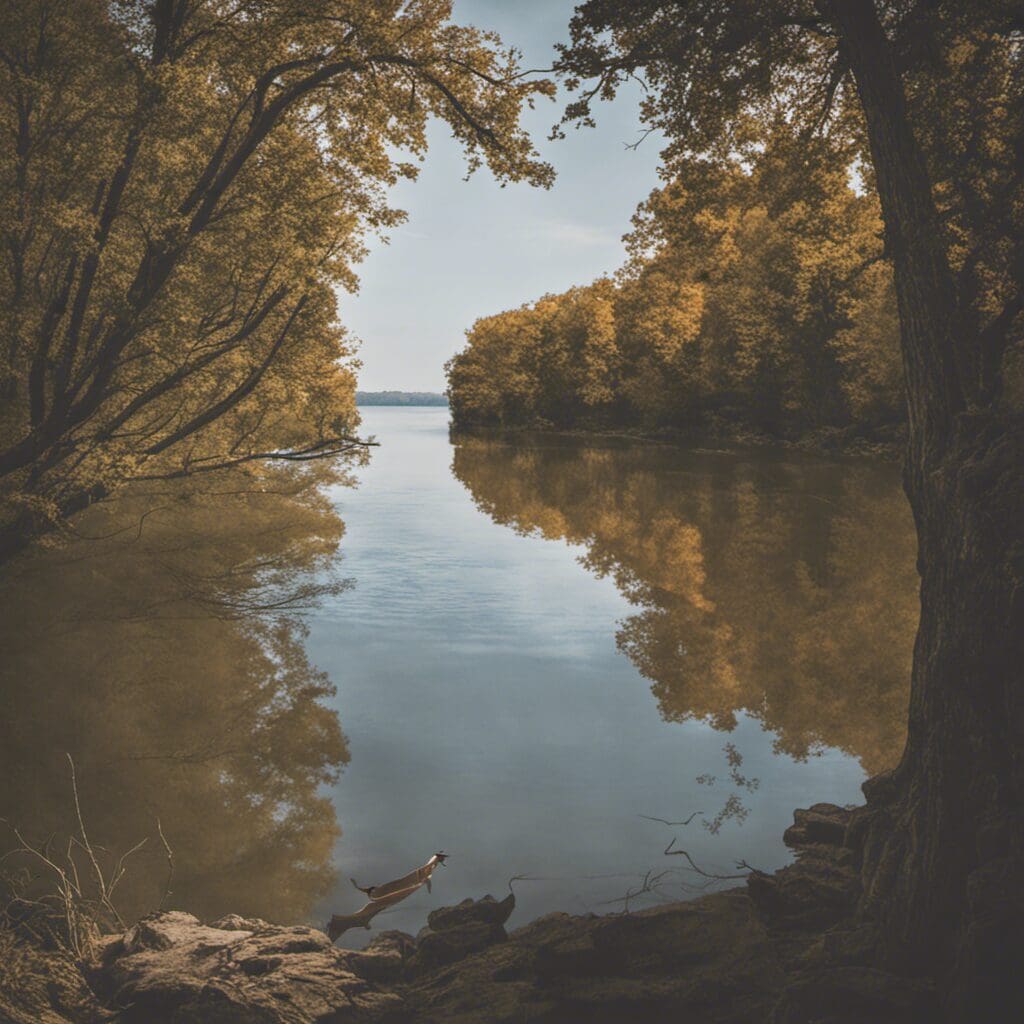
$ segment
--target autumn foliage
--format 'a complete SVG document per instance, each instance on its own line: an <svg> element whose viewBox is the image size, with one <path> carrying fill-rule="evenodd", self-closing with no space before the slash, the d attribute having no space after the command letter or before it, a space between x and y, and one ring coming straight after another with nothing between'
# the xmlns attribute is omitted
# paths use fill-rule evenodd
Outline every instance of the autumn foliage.
<svg viewBox="0 0 1024 1024"><path fill-rule="evenodd" d="M548 184L552 177L518 123L520 110L551 83L519 76L515 55L493 34L453 24L448 0L333 0L224 3L210 0L28 0L0 5L0 232L0 558L131 481L177 478L236 466L258 476L262 462L358 455L354 344L338 320L337 292L353 288L368 233L385 231L403 217L387 200L389 186L416 175L430 118L444 119L465 152L470 171L485 163L498 179Z"/></svg>
<svg viewBox="0 0 1024 1024"><path fill-rule="evenodd" d="M854 184L851 152L824 141L804 143L780 120L726 166L697 162L653 193L638 209L628 241L629 260L618 274L478 321L468 333L468 346L448 363L449 395L459 423L586 425L701 426L721 420L778 435L792 435L823 427L874 427L899 422L902 412L897 318L890 270L884 258L877 201Z"/></svg>

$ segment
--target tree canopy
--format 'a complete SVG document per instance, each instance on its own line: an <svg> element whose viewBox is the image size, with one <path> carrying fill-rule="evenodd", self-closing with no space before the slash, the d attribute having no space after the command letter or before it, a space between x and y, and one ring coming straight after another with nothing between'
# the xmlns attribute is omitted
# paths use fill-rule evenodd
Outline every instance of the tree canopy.
<svg viewBox="0 0 1024 1024"><path fill-rule="evenodd" d="M3 545L9 549L130 480L174 477L269 460L358 454L354 345L338 322L335 288L353 288L367 233L385 231L402 218L387 202L387 189L402 177L415 177L431 117L444 119L465 151L470 172L485 164L497 179L549 184L552 176L517 123L522 106L551 91L550 83L520 76L516 56L494 34L452 24L449 0L271 0L32 0L0 6L0 230L5 250L0 286L4 341L0 359L0 477Z"/></svg>
<svg viewBox="0 0 1024 1024"><path fill-rule="evenodd" d="M617 276L478 321L467 335L467 346L448 366L451 403L458 423L638 424L647 427L710 427L722 421L787 437L825 427L867 430L900 422L903 415L895 295L883 252L877 199L854 188L850 172L856 151L833 140L804 141L780 114L726 162L688 164L641 204L628 237L629 259Z"/></svg>
<svg viewBox="0 0 1024 1024"><path fill-rule="evenodd" d="M670 2L650 0L624 5L604 0L580 3L570 26L571 43L561 48L560 68L580 92L566 111L566 123L591 120L593 99L611 97L626 78L641 74L648 87L641 111L646 123L666 134L665 167L675 175L694 165L727 164L783 108L788 121L808 144L824 136L855 147L869 188L881 187L888 257L905 258L913 212L887 188L897 168L918 175L933 209L950 321L957 323L959 338L950 353L961 381L946 418L967 405L1007 396L1020 403L1020 334L1018 316L1024 303L1024 181L1021 174L1024 119L1020 38L1024 23L1018 0L999 0L981 5L955 0L882 0L768 0ZM884 99L873 68L853 68L859 35L867 33L894 64ZM886 148L881 114L913 126L913 144L897 153ZM909 364L914 373L929 373L915 359ZM947 356L934 352L931 360L939 366Z"/></svg>

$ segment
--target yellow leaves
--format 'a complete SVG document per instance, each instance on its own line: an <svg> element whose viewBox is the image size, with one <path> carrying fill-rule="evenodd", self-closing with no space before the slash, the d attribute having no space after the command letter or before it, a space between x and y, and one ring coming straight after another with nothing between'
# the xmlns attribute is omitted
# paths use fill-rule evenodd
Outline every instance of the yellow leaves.
<svg viewBox="0 0 1024 1024"><path fill-rule="evenodd" d="M479 320L467 334L467 348L446 365L455 418L467 421L493 421L563 415L577 402L583 407L599 405L614 398L612 383L618 357L614 302L616 289L610 281L600 280L588 288L573 289L561 296L546 296L534 304Z"/></svg>
<svg viewBox="0 0 1024 1024"><path fill-rule="evenodd" d="M836 333L831 343L840 361L847 370L843 380L844 392L856 417L868 420L883 419L902 404L903 382L901 356L898 343L899 325L891 269L880 262L866 272L851 311L852 326Z"/></svg>
<svg viewBox="0 0 1024 1024"><path fill-rule="evenodd" d="M0 66L0 131L25 145L0 151L0 232L13 243L12 272L0 275L0 312L11 339L0 374L15 396L0 416L0 456L25 449L45 418L44 445L60 445L62 456L33 486L67 492L64 459L74 463L76 485L99 480L107 490L140 472L146 476L193 472L227 453L239 460L322 443L355 429L353 348L336 328L335 290L357 287L356 266L366 253L366 233L386 231L404 219L387 201L391 185L416 175L430 117L442 118L464 145L470 168L486 164L499 180L549 185L552 175L518 122L524 104L554 87L519 74L518 57L493 34L450 24L451 4L440 0L350 0L297 6L290 0L226 7L215 0L180 5L180 19L161 24L167 5L144 5L122 18L98 0L59 6L30 0L2 16L10 38L39 59L27 77L10 61Z"/></svg>
<svg viewBox="0 0 1024 1024"><path fill-rule="evenodd" d="M913 525L895 473L873 467L733 458L711 460L649 447L537 446L529 450L476 438L457 446L453 468L480 508L501 524L585 547L582 564L596 575L608 577L634 607L617 632L617 645L650 681L662 715L668 720L705 719L720 728L732 728L739 713L750 714L776 733L778 749L800 758L821 744L835 745L862 759L868 772L889 766L900 750L916 610Z"/></svg>
<svg viewBox="0 0 1024 1024"><path fill-rule="evenodd" d="M898 342L893 295L883 287L889 270L873 271L881 256L880 221L876 201L850 188L846 147L798 140L783 121L762 129L762 146L750 150L743 165L691 160L681 164L681 176L650 195L635 215L628 262L613 283L602 280L488 321L510 347L513 325L534 324L530 341L511 364L476 360L485 342L481 331L471 331L460 365L477 361L492 397L471 407L462 401L460 380L450 377L453 407L464 422L491 417L590 425L624 420L646 427L695 425L724 407L745 426L786 436L827 425L846 426L854 415L872 424L900 416ZM502 404L513 379L527 403ZM532 391L521 384L524 373L532 377Z"/></svg>
<svg viewBox="0 0 1024 1024"><path fill-rule="evenodd" d="M705 285L698 283L673 279L660 269L643 276L637 307L626 328L634 342L664 363L669 364L683 346L696 340L701 330L704 312Z"/></svg>

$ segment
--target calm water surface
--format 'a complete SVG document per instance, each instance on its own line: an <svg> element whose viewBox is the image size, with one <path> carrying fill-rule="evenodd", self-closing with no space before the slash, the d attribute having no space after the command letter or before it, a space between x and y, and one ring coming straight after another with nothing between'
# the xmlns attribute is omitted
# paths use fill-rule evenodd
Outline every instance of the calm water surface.
<svg viewBox="0 0 1024 1024"><path fill-rule="evenodd" d="M510 876L522 874L514 925L549 910L607 912L650 871L679 866L662 852L673 836L707 872L729 874L739 859L770 871L790 859L780 837L795 808L818 801L857 802L865 771L883 768L899 755L914 601L911 528L895 472L885 467L766 456L747 457L650 446L584 446L561 439L450 440L445 409L365 409L364 427L382 442L357 489L332 493L347 529L342 570L358 584L312 617L308 652L332 678L353 758L332 795L344 833L336 852L342 880L319 910L351 911L361 902L347 876L365 885L396 877L440 848L453 855L433 886L380 920L380 926L417 930L431 906L489 892L500 898ZM698 890L708 881L678 868L633 906ZM689 826L671 827L648 818L680 821L697 812ZM350 944L365 942L365 933L348 933Z"/></svg>
<svg viewBox="0 0 1024 1024"><path fill-rule="evenodd" d="M147 836L117 893L126 919L163 904L213 919L229 911L279 921L317 921L360 905L350 877L367 886L400 876L442 848L452 856L432 887L376 920L374 928L420 929L431 907L490 892L500 899L511 876L523 874L513 926L549 910L612 912L650 871L659 883L628 905L689 896L713 883L663 852L673 837L707 873L730 874L740 859L768 871L789 859L780 838L796 806L858 801L862 778L893 763L900 751L916 608L912 526L893 467L765 453L686 452L670 447L538 437L449 439L445 408L370 408L363 426L382 443L352 489L316 465L317 490L284 465L257 482L241 477L132 492L81 517L77 542L24 560L0 577L0 816L21 826L24 837L62 849L76 828L66 755L73 755L88 832L109 862ZM175 852L172 879L156 826L158 819ZM16 857L3 862L10 876L28 863ZM374 933L358 931L343 940L362 945Z"/></svg>

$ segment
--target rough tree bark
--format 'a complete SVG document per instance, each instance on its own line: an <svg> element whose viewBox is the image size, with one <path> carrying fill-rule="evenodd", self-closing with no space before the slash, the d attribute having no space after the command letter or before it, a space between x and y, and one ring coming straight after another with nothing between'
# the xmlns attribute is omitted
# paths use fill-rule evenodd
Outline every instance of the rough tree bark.
<svg viewBox="0 0 1024 1024"><path fill-rule="evenodd" d="M865 785L862 917L878 924L880 956L889 967L944 976L951 984L949 1008L952 1019L1001 1020L1022 995L1020 978L1024 941L1024 426L1020 414L999 408L997 374L1006 332L972 331L966 311L960 310L924 160L913 134L895 58L871 0L820 0L819 7L835 27L856 82L866 119L898 295L909 411L909 439L904 482L918 529L921 615L914 656L907 746L896 770Z"/></svg>

